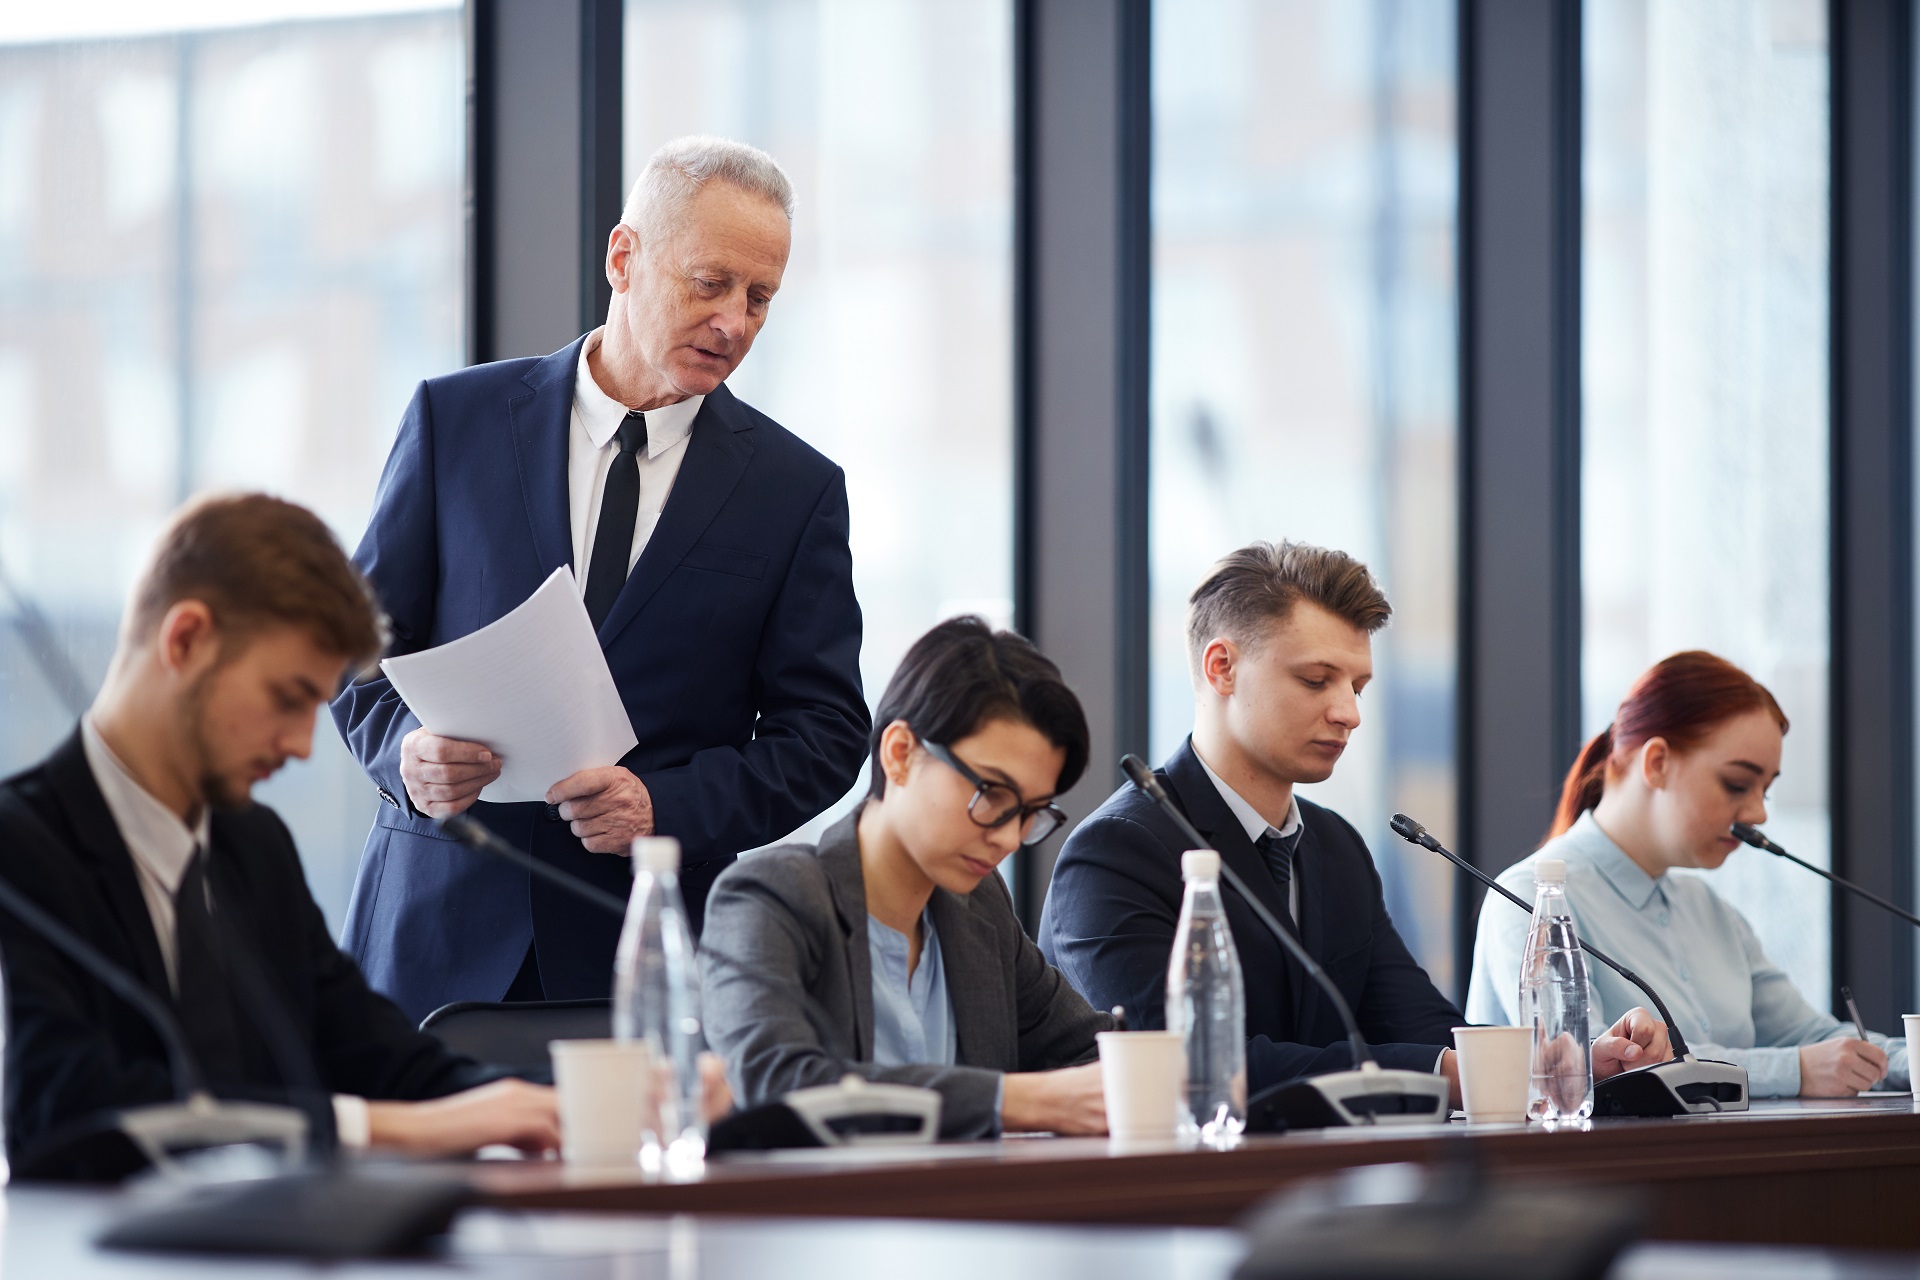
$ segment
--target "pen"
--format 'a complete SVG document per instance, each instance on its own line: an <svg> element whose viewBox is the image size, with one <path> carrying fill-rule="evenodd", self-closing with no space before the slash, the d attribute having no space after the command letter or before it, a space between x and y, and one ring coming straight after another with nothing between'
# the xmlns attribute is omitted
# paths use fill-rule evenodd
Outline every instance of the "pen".
<svg viewBox="0 0 1920 1280"><path fill-rule="evenodd" d="M1848 986L1843 985L1840 990L1847 1009L1859 1039L1866 1042L1869 1038L1856 1003Z"/></svg>

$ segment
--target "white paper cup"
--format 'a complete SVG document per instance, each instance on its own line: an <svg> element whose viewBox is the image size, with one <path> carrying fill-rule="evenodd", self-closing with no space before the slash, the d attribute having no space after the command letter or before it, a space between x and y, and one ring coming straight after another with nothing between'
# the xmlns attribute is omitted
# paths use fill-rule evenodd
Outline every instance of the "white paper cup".
<svg viewBox="0 0 1920 1280"><path fill-rule="evenodd" d="M1532 1027L1483 1027L1453 1027L1462 1097L1469 1121L1502 1123L1525 1122L1527 1113L1532 1036Z"/></svg>
<svg viewBox="0 0 1920 1280"><path fill-rule="evenodd" d="M1907 1048L1910 1079L1910 1088L1916 1101L1920 1101L1920 1071L1916 1071L1914 1060L1915 1045L1920 1043L1920 1014L1903 1014L1903 1027Z"/></svg>
<svg viewBox="0 0 1920 1280"><path fill-rule="evenodd" d="M1174 1138L1187 1074L1182 1035L1172 1031L1129 1031L1097 1033L1109 1135L1122 1141Z"/></svg>
<svg viewBox="0 0 1920 1280"><path fill-rule="evenodd" d="M550 1042L562 1133L562 1154L569 1163L600 1166L634 1164L639 1160L645 1128L655 1106L649 1048L645 1042L606 1040L558 1040Z"/></svg>

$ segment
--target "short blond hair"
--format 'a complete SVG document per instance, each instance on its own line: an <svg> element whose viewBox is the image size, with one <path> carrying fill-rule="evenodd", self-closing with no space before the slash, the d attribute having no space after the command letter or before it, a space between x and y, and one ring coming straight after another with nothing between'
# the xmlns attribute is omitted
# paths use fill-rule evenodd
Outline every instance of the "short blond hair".
<svg viewBox="0 0 1920 1280"><path fill-rule="evenodd" d="M1275 624L1286 619L1296 603L1303 600L1323 608L1370 635L1387 625L1392 608L1366 565L1346 553L1301 543L1259 541L1234 551L1216 563L1189 597L1187 631L1190 671L1198 680L1203 652L1214 639L1224 637L1249 649Z"/></svg>
<svg viewBox="0 0 1920 1280"><path fill-rule="evenodd" d="M672 140L655 151L629 193L620 220L638 232L643 244L650 245L669 237L695 196L709 181L724 181L779 206L790 224L794 213L794 195L790 180L773 156L757 148L727 139L703 135L693 135Z"/></svg>

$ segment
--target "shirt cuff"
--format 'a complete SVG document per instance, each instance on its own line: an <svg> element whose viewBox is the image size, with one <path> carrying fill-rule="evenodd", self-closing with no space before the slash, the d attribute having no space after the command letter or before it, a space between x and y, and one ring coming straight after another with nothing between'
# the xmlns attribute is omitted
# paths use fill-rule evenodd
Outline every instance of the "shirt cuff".
<svg viewBox="0 0 1920 1280"><path fill-rule="evenodd" d="M1004 1097L1005 1073L997 1075L993 1112L993 1122L990 1136L996 1138L1001 1137L1003 1130L1002 1112Z"/></svg>
<svg viewBox="0 0 1920 1280"><path fill-rule="evenodd" d="M1435 1074L1444 1074L1443 1070L1445 1055L1447 1051L1447 1047L1442 1047L1436 1057L1432 1072Z"/></svg>
<svg viewBox="0 0 1920 1280"><path fill-rule="evenodd" d="M366 1099L352 1095L334 1094L332 1098L338 1145L344 1150L365 1150L370 1145L370 1110Z"/></svg>

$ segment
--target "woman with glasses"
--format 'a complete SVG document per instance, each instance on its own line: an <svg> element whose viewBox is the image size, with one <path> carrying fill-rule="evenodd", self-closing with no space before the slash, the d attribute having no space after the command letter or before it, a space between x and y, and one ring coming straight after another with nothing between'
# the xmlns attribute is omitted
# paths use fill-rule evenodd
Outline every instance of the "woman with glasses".
<svg viewBox="0 0 1920 1280"><path fill-rule="evenodd" d="M1098 1134L1107 1128L1094 1033L1112 1027L1044 959L1018 922L997 867L1017 849L1044 841L1065 819L1052 799L1080 778L1088 758L1088 732L1081 706L1052 663L1020 636L965 617L941 623L912 645L875 713L869 796L813 846L786 845L743 858L718 879L710 896L701 950L707 1033L747 1106L772 1101L795 1089L836 1082L846 1075L930 1087L942 1095L941 1137L978 1139L1011 1130Z"/></svg>

